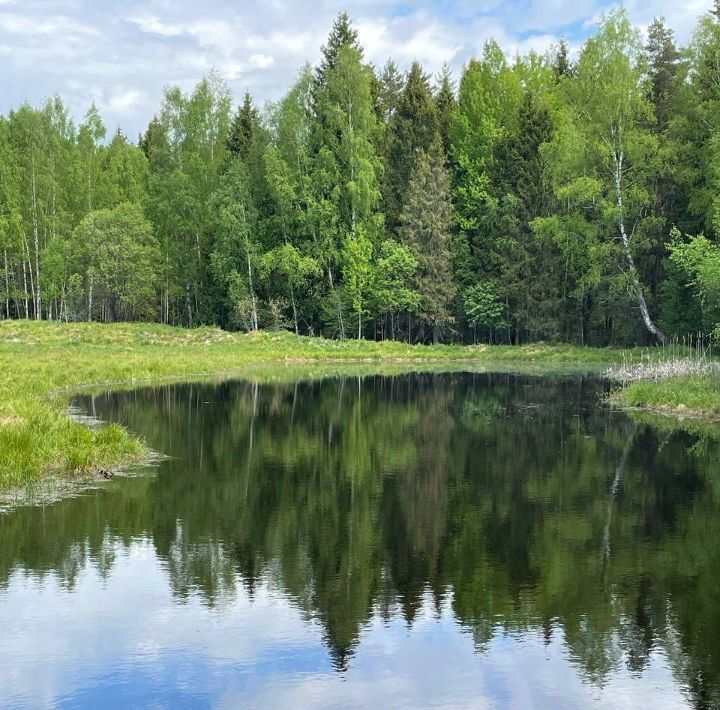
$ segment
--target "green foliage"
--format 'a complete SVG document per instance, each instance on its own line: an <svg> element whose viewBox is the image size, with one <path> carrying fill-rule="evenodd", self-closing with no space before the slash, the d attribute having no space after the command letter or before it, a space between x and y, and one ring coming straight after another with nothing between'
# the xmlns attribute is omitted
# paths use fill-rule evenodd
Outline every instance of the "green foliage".
<svg viewBox="0 0 720 710"><path fill-rule="evenodd" d="M442 158L442 146L437 138L429 151L420 153L409 184L398 231L402 243L408 246L417 263L413 289L417 293L419 301L417 315L422 324L430 329L433 341L438 342L441 332L454 322L451 308L456 292L456 286L453 279L451 241L452 211L450 193L450 180Z"/></svg>
<svg viewBox="0 0 720 710"><path fill-rule="evenodd" d="M231 124L227 141L228 149L231 155L246 160L250 155L251 149L258 133L261 129L259 113L253 104L250 94L246 92L244 96L243 103L239 108Z"/></svg>
<svg viewBox="0 0 720 710"><path fill-rule="evenodd" d="M495 285L489 282L481 282L468 287L463 296L464 309L469 323L473 328L482 328L491 331L508 326L503 318L505 309L497 294L497 289Z"/></svg>
<svg viewBox="0 0 720 710"><path fill-rule="evenodd" d="M0 316L61 320L143 318L190 326L275 327L347 337L362 318L361 335L417 341L444 336L470 343L478 327L511 344L557 339L580 344L646 343L664 337L656 321L672 336L717 324L713 259L690 267L670 241L674 225L684 234L705 234L709 252L720 233L720 94L716 59L720 51L720 20L715 12L703 16L688 47L677 47L671 29L658 19L649 26L645 43L622 9L608 13L574 58L563 41L544 56L532 52L508 62L497 42L487 41L480 56L469 60L456 88L445 66L433 87L419 62L400 68L390 59L379 73L365 61L355 28L345 12L338 14L316 67L305 66L286 95L261 111L247 93L233 117L231 92L215 71L208 74L188 93L170 85L156 114L135 146L119 129L110 137L94 104L76 127L58 96L35 108L25 104L0 118ZM97 271L76 231L88 214L139 204L156 240L155 259L136 303L98 291ZM467 308L490 287L503 309L503 327L480 324ZM133 259L135 246L122 241Z"/></svg>
<svg viewBox="0 0 720 710"><path fill-rule="evenodd" d="M373 249L371 242L364 234L361 229L357 234L348 238L345 242L343 272L345 287L354 312L357 316L358 326L357 331L359 340L362 336L363 314L367 313L367 303L372 282L372 270L371 261Z"/></svg>
<svg viewBox="0 0 720 710"><path fill-rule="evenodd" d="M385 240L380 245L376 263L373 286L373 297L376 313L381 316L390 315L394 319L400 313L404 311L413 311L419 307L419 298L417 293L413 291L412 286L418 264L411 250L407 247L393 240Z"/></svg>
<svg viewBox="0 0 720 710"><path fill-rule="evenodd" d="M242 314L241 319L247 330L258 330L258 318L254 276L258 254L257 246L253 238L256 210L251 194L248 171L244 162L239 158L233 158L229 169L222 177L214 197L215 227L215 239L211 259L212 268L217 279L228 288L230 310L236 314Z"/></svg>
<svg viewBox="0 0 720 710"><path fill-rule="evenodd" d="M720 324L720 245L709 241L703 234L693 238L688 242L683 240L678 229L673 229L673 240L670 246L671 255L670 260L688 277L688 284L694 289L701 306L703 318L703 326L709 331L716 330Z"/></svg>
<svg viewBox="0 0 720 710"><path fill-rule="evenodd" d="M92 308L100 310L105 321L122 320L140 320L152 317L156 299L157 277L156 265L159 259L158 246L152 232L152 227L137 204L124 203L112 209L90 212L80 223L73 234L74 242L83 251L73 255L72 264L82 264L88 290L92 289ZM88 319L92 319L94 310L88 314Z"/></svg>
<svg viewBox="0 0 720 710"><path fill-rule="evenodd" d="M388 228L394 230L397 226L408 186L408 176L411 175L419 154L424 151L428 151L438 132L437 116L428 79L418 62L413 62L410 69L401 95L388 125L388 148L383 201Z"/></svg>

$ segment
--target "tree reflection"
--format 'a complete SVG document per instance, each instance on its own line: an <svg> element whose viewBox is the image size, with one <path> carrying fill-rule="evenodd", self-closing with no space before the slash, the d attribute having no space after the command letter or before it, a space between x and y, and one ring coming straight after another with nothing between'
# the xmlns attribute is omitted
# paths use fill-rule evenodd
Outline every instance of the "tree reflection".
<svg viewBox="0 0 720 710"><path fill-rule="evenodd" d="M716 603L720 529L717 439L680 429L665 432L597 406L600 383L582 378L538 379L509 375L429 374L392 377L344 378L270 386L250 382L172 386L93 398L98 415L123 422L146 437L151 446L172 456L155 475L115 481L96 493L43 508L24 508L0 518L0 585L16 570L41 577L52 574L71 590L80 571L91 563L108 575L118 544L128 546L139 536L150 540L166 568L178 604L195 594L214 606L244 586L252 596L260 581L269 581L324 628L325 641L338 670L347 668L364 627L376 612L388 619L398 610L410 625L424 605L450 603L457 619L481 651L498 632L541 632L548 642L559 632L574 663L588 682L601 683L621 664L641 675L657 648L663 651L699 707L720 704L720 612Z"/></svg>

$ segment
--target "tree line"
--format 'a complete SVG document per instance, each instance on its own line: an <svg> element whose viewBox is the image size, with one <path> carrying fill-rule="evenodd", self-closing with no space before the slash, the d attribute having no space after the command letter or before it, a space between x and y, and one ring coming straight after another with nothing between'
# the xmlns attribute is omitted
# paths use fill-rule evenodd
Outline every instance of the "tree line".
<svg viewBox="0 0 720 710"><path fill-rule="evenodd" d="M457 85L447 67L434 79L415 61L405 73L390 59L381 70L366 61L350 18L343 12L336 18L317 67L305 66L284 98L260 111L248 93L235 112L229 87L212 71L189 93L167 87L160 109L135 144L119 130L110 138L94 104L77 127L58 96L36 109L26 104L0 117L0 317L69 320L150 320L188 326L212 324L241 329L286 328L300 334L436 342L441 340L521 343L544 339L596 345L664 342L678 334L718 331L720 296L720 2L702 17L687 47L679 47L663 19L655 19L644 36L622 9L608 13L574 58L563 40L545 55L533 53L509 59L492 39L464 68Z"/></svg>

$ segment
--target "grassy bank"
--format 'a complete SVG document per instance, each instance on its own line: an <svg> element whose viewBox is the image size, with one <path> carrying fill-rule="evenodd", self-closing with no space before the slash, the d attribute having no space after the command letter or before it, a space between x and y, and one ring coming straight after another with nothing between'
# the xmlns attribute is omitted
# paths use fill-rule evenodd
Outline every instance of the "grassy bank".
<svg viewBox="0 0 720 710"><path fill-rule="evenodd" d="M239 371L250 365L293 362L334 363L346 361L450 363L464 361L480 362L597 363L618 361L621 353L613 350L540 345L518 347L500 346L410 346L396 342L338 341L299 337L286 333L236 334L212 328L189 330L148 324L65 324L19 321L0 322L0 488L31 482L48 473L68 474L110 467L142 458L146 453L141 442L129 435L123 428L115 425L92 430L73 421L66 415L69 396L86 385L129 386L166 377L197 377L208 374Z"/></svg>
<svg viewBox="0 0 720 710"><path fill-rule="evenodd" d="M720 376L699 376L674 378L661 381L639 381L631 383L615 392L613 396L614 401L624 405L662 412L707 417L720 418Z"/></svg>
<svg viewBox="0 0 720 710"><path fill-rule="evenodd" d="M619 384L610 397L617 404L663 413L685 414L708 419L720 419L720 361L706 350L681 349L672 352L660 351L643 354L640 360L624 361L606 370L605 375Z"/></svg>

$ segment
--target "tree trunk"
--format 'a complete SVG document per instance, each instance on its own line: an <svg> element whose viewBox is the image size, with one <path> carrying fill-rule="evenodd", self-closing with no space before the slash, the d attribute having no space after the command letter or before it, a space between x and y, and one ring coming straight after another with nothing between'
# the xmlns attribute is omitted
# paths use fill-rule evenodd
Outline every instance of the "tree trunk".
<svg viewBox="0 0 720 710"><path fill-rule="evenodd" d="M93 307L93 279L91 273L88 276L88 308L87 321L90 322L92 321Z"/></svg>
<svg viewBox="0 0 720 710"><path fill-rule="evenodd" d="M290 287L292 308L293 310L293 315L295 334L299 336L299 329L296 303L294 293L294 289L291 283Z"/></svg>
<svg viewBox="0 0 720 710"><path fill-rule="evenodd" d="M24 257L22 261L23 275L23 287L24 315L26 319L29 317L29 311L27 283L27 266Z"/></svg>
<svg viewBox="0 0 720 710"><path fill-rule="evenodd" d="M30 284L30 292L33 304L35 304L36 297L35 294L35 283L32 265L32 258L28 241L23 238L23 241L27 255L27 270L29 274ZM26 297L26 318L30 317L29 305Z"/></svg>
<svg viewBox="0 0 720 710"><path fill-rule="evenodd" d="M8 261L7 250L4 250L4 264L6 293L5 296L5 312L6 318L10 319L10 297L9 274L9 268Z"/></svg>
<svg viewBox="0 0 720 710"><path fill-rule="evenodd" d="M249 286L252 304L251 321L251 330L258 330L258 321L256 299L254 291L252 272L251 261L250 257L249 246L246 239L246 252Z"/></svg>
<svg viewBox="0 0 720 710"><path fill-rule="evenodd" d="M192 305L190 295L190 284L186 282L186 304L188 315L188 327L192 328Z"/></svg>
<svg viewBox="0 0 720 710"><path fill-rule="evenodd" d="M338 317L340 328L341 339L345 339L346 335L344 326L344 322L342 314L342 307L338 300ZM329 264L327 269L330 287L332 293L334 293L334 285L331 270Z"/></svg>
<svg viewBox="0 0 720 710"><path fill-rule="evenodd" d="M622 151L614 152L616 201L618 212L618 225L626 259L629 265L637 302L646 328L661 344L665 345L669 344L669 339L654 323L649 312L630 247L630 242L626 231L624 222L622 184L622 173L624 156Z"/></svg>
<svg viewBox="0 0 720 710"><path fill-rule="evenodd" d="M32 215L33 231L35 254L35 316L36 320L41 320L41 303L40 280L39 255L39 231L37 209L36 186L34 159L33 158L32 169Z"/></svg>

